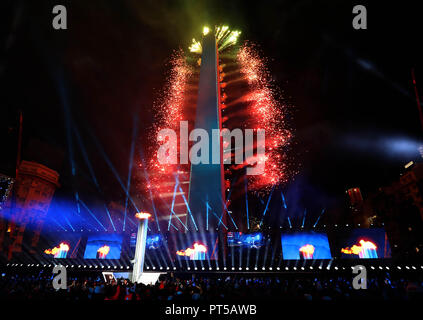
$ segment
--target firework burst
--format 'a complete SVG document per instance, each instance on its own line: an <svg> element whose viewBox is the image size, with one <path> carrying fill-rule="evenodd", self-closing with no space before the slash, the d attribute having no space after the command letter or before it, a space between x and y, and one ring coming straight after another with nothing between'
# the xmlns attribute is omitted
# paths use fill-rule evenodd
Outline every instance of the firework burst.
<svg viewBox="0 0 423 320"><path fill-rule="evenodd" d="M259 162L265 162L263 175L248 176L249 190L266 194L273 186L288 181L288 170L285 152L291 138L291 132L287 129L286 120L287 107L281 101L279 92L273 82L264 60L255 46L247 43L240 46L236 45L240 32L231 30L226 26L213 28L219 53L218 77L219 81L221 120L225 128L265 129L266 141L265 154L256 158ZM153 107L156 118L148 149L149 159L147 163L148 181L142 185L155 194L151 196L164 202L163 212L174 214L186 214L186 200L181 196L189 194L190 178L190 164L163 164L158 161L157 154L159 144L157 138L161 129L173 129L180 140L179 133L180 121L188 121L190 129L194 127L195 108L198 90L198 76L201 65L201 59L198 54L202 53L201 41L193 39L187 56L181 48L174 52L170 60L170 69L162 96ZM225 164L225 188L230 188L229 180L235 181L234 177L238 177L237 170L242 170L250 164L249 159L245 159L243 164ZM242 183L242 188L232 193L232 199L245 190L243 179L239 179ZM171 223L183 231L183 226L173 218ZM171 152L175 153L179 159L180 152L178 143ZM203 36L208 35L213 30L207 27L203 28Z"/></svg>
<svg viewBox="0 0 423 320"><path fill-rule="evenodd" d="M218 47L219 52L224 50L231 46L236 44L241 32L237 30L230 30L228 26L219 26L215 28L215 34L216 40ZM190 47L189 48L190 52L198 54L202 54L202 49L201 42L194 38ZM210 31L210 27L203 27L203 36L207 35Z"/></svg>
<svg viewBox="0 0 423 320"><path fill-rule="evenodd" d="M186 108L188 85L188 81L193 74L193 70L186 61L185 54L181 48L172 55L170 62L170 73L168 77L164 92L164 96L155 104L154 108L157 118L155 122L152 138L155 142L161 129L172 129L179 133L179 122L185 119ZM162 164L157 161L157 144L152 142L150 152L154 155L150 158L149 169L151 174L152 182L158 182L153 180L160 179L161 176L169 174L175 171L175 165L169 164ZM174 151L177 155L180 151L176 149ZM157 183L153 185L158 185Z"/></svg>
<svg viewBox="0 0 423 320"><path fill-rule="evenodd" d="M286 157L283 151L289 142L292 136L291 132L287 129L285 115L287 108L277 99L278 95L269 72L264 61L260 56L257 49L249 43L245 43L239 50L237 56L241 74L248 84L249 92L242 98L247 104L248 112L253 120L254 129L265 129L266 135L266 153L261 161L265 160L265 171L262 175L250 176L250 185L253 190L267 190L272 186L286 181L288 177L288 172L286 164Z"/></svg>

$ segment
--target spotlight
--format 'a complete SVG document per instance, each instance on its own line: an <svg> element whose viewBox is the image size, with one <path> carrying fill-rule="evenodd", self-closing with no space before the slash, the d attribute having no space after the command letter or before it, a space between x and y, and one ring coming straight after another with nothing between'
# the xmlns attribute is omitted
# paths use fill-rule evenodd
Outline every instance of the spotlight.
<svg viewBox="0 0 423 320"><path fill-rule="evenodd" d="M149 267L149 266L147 266L146 268L148 271Z"/></svg>
<svg viewBox="0 0 423 320"><path fill-rule="evenodd" d="M165 269L169 270L171 268L168 267Z"/></svg>
<svg viewBox="0 0 423 320"><path fill-rule="evenodd" d="M297 268L295 267L293 267L293 270L297 270Z"/></svg>
<svg viewBox="0 0 423 320"><path fill-rule="evenodd" d="M202 270L205 270L204 266L203 268L202 266Z"/></svg>
<svg viewBox="0 0 423 320"><path fill-rule="evenodd" d="M154 265L152 268L154 271L156 269Z"/></svg>
<svg viewBox="0 0 423 320"><path fill-rule="evenodd" d="M232 270L235 270L234 266L233 268L232 266Z"/></svg>
<svg viewBox="0 0 423 320"><path fill-rule="evenodd" d="M304 270L306 268L302 267L301 266L301 270Z"/></svg>
<svg viewBox="0 0 423 320"><path fill-rule="evenodd" d="M176 267L173 267L173 270L176 270Z"/></svg>
<svg viewBox="0 0 423 320"><path fill-rule="evenodd" d="M269 270L273 270L272 267L269 267Z"/></svg>
<svg viewBox="0 0 423 320"><path fill-rule="evenodd" d="M241 266L240 268L239 266L239 270L242 270Z"/></svg>
<svg viewBox="0 0 423 320"><path fill-rule="evenodd" d="M216 270L219 270L219 267L216 267Z"/></svg>
<svg viewBox="0 0 423 320"><path fill-rule="evenodd" d="M130 266L127 266L127 269L130 269Z"/></svg>
<svg viewBox="0 0 423 320"><path fill-rule="evenodd" d="M195 267L194 270L197 270L197 267Z"/></svg>
<svg viewBox="0 0 423 320"><path fill-rule="evenodd" d="M254 270L257 270L257 267L255 267Z"/></svg>
<svg viewBox="0 0 423 320"><path fill-rule="evenodd" d="M160 267L160 271L161 270L164 268Z"/></svg>
<svg viewBox="0 0 423 320"><path fill-rule="evenodd" d="M310 270L313 270L313 268L314 267L310 266Z"/></svg>
<svg viewBox="0 0 423 320"><path fill-rule="evenodd" d="M289 268L287 267L285 267L285 270L289 270Z"/></svg>
<svg viewBox="0 0 423 320"><path fill-rule="evenodd" d="M248 266L247 268L246 266L246 270L249 270Z"/></svg>
<svg viewBox="0 0 423 320"><path fill-rule="evenodd" d="M399 266L397 266L397 269L401 270L401 267Z"/></svg>

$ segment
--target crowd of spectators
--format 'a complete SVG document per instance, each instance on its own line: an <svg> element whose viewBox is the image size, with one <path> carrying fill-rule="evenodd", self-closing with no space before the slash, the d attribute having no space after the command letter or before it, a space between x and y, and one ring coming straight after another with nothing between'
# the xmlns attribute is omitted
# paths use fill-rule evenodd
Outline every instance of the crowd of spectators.
<svg viewBox="0 0 423 320"><path fill-rule="evenodd" d="M100 275L88 276L82 274L69 276L66 289L55 290L53 286L52 275L41 272L36 274L2 273L0 281L0 300L7 299L19 300L23 299L44 300L129 300L152 301L215 301L240 300L244 301L277 300L307 300L311 301L328 300L343 301L360 299L395 300L408 300L423 299L423 278L409 279L400 277L394 279L387 273L381 273L376 276L368 278L366 290L354 290L352 284L352 280L344 276L336 275L261 276L219 275L210 276L194 275L187 279L187 275L178 276L173 274L161 275L156 284L134 284L123 278L106 282Z"/></svg>

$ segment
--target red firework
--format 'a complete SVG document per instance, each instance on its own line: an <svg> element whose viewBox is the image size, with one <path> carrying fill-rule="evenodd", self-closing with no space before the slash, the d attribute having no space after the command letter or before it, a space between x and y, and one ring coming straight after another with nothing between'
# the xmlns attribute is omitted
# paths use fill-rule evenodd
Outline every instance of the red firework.
<svg viewBox="0 0 423 320"><path fill-rule="evenodd" d="M267 190L272 186L284 182L288 179L288 172L286 162L286 156L283 151L289 142L292 136L291 132L286 128L285 115L287 107L276 99L277 95L271 78L268 70L263 60L256 49L251 44L245 43L238 51L237 58L240 68L240 72L248 84L250 92L244 96L244 101L248 103L248 107L249 113L254 122L255 129L265 129L266 135L265 171L262 175L250 176L250 187L254 190Z"/></svg>
<svg viewBox="0 0 423 320"><path fill-rule="evenodd" d="M150 171L153 182L163 176L175 172L177 166L170 164L162 164L157 161L157 144L156 140L160 131L165 128L172 129L179 133L179 123L183 120L187 120L185 117L188 87L188 81L193 72L191 67L187 63L183 50L181 49L174 53L170 61L171 66L169 75L162 99L155 106L157 117L152 138L154 141L151 145L153 155L150 161L149 166ZM178 144L175 151L179 157ZM157 182L153 185L157 186Z"/></svg>
<svg viewBox="0 0 423 320"><path fill-rule="evenodd" d="M263 193L268 192L273 186L287 181L288 175L285 150L288 145L292 135L286 125L286 118L287 106L280 102L279 95L264 61L254 46L247 43L239 47L232 47L236 52L235 56L228 50L223 55L219 47L219 57L226 62L219 64L219 83L221 90L220 104L223 111L222 121L228 129L230 123L234 124L232 128L264 129L266 137L265 155L257 160L266 162L264 174L248 176L250 190ZM157 117L149 146L150 159L147 164L149 179L148 183L142 185L154 193L153 197L159 199L167 208L163 211L182 214L187 212L183 197L188 194L190 165L160 164L157 158L158 147L164 142L157 142L157 136L160 130L165 128L172 129L177 133L179 142L179 129L180 121L187 120L192 128L197 89L196 87L201 61L193 52L187 57L181 48L172 55L170 62L170 72L168 76L162 98L155 104L154 109ZM226 180L236 170L242 169L249 164L247 160L243 164L225 166L225 176ZM244 83L248 90L234 88L234 84ZM179 144L177 144L175 152L179 160ZM237 195L234 191L232 198Z"/></svg>

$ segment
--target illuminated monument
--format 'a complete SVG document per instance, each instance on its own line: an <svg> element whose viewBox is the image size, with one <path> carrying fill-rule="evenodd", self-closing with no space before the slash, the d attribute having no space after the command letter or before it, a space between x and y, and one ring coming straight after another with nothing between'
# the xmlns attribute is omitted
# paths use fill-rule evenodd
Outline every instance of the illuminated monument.
<svg viewBox="0 0 423 320"><path fill-rule="evenodd" d="M236 44L241 31L230 30L228 26L218 26L212 29L204 26L201 42L193 39L188 55L181 49L174 52L170 61L171 66L163 94L156 105L156 119L152 136L150 155L146 168L146 190L152 198L152 211L158 231L183 232L204 232L218 229L224 234L228 231L238 231L247 232L250 228L247 193L251 191L261 195L270 194L274 186L287 181L288 175L285 153L292 134L285 123L285 106L277 100L280 96L272 82L269 71L255 46L249 43ZM166 163L158 159L158 150L170 140L181 142L160 155L172 155L176 160ZM203 143L208 138L208 155L196 144ZM164 138L162 129L175 133L172 137ZM232 132L236 131L246 137L239 140ZM217 134L228 128L229 133L223 137ZM260 131L265 132L265 139L259 140ZM236 212L230 211L237 201ZM231 147L231 139L235 141L235 148ZM209 163L203 163L206 157ZM232 138L225 140L229 134ZM194 128L198 130L192 135ZM196 160L192 162L192 154Z"/></svg>
<svg viewBox="0 0 423 320"><path fill-rule="evenodd" d="M208 221L209 217L219 217L223 224L226 224L226 216L224 213L224 203L225 199L223 158L222 147L222 140L220 146L210 150L219 151L219 164L213 164L213 159L216 155L209 152L209 164L191 164L190 184L189 193L189 208L193 217L187 214L187 224L191 230L204 230L208 229ZM219 70L219 59L215 35L211 32L203 36L200 74L195 123L195 128L199 128L205 130L208 134L209 146L212 146L212 129L222 129L221 107L219 99L220 95Z"/></svg>

